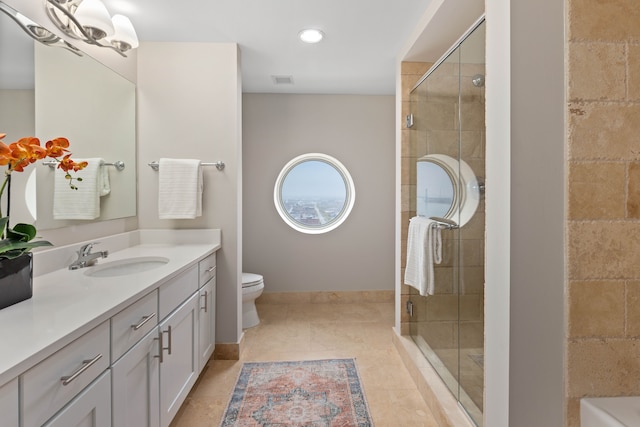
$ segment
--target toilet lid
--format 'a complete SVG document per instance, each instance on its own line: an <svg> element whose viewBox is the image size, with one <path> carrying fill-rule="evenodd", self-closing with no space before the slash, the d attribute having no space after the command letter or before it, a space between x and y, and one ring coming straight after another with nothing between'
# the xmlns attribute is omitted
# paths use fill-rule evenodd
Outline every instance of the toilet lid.
<svg viewBox="0 0 640 427"><path fill-rule="evenodd" d="M263 276L261 275L251 273L247 273L243 272L242 275L242 286L245 287L254 286L260 283L262 283L263 279Z"/></svg>

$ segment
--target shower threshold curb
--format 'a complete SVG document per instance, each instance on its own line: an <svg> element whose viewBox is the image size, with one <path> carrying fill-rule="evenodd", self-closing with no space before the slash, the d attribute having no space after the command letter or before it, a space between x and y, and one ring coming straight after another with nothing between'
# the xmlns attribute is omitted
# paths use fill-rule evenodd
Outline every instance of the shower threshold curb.
<svg viewBox="0 0 640 427"><path fill-rule="evenodd" d="M451 393L438 374L424 357L415 343L410 339L404 336L399 335L393 327L393 341L396 348L423 398L431 410L439 426L444 427L476 427L476 425L469 417Z"/></svg>

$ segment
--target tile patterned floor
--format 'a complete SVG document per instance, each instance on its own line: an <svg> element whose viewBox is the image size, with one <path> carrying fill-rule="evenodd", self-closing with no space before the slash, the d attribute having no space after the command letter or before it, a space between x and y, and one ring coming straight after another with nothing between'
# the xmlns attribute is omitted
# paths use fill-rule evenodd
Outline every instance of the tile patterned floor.
<svg viewBox="0 0 640 427"><path fill-rule="evenodd" d="M262 324L245 332L245 347L240 361L210 361L170 427L191 427L218 426L227 405L243 361L305 360L333 358L355 358L373 421L376 427L434 427L438 425L403 364L392 342L393 303L327 304L257 304Z"/></svg>

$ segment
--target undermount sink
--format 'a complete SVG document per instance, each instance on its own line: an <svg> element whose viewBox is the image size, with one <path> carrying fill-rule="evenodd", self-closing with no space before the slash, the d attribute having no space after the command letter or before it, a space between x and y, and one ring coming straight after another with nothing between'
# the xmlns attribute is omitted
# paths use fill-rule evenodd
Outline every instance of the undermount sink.
<svg viewBox="0 0 640 427"><path fill-rule="evenodd" d="M99 264L86 270L85 275L93 277L114 277L139 273L160 267L168 263L170 259L163 257L134 257L136 258L131 258L113 261Z"/></svg>

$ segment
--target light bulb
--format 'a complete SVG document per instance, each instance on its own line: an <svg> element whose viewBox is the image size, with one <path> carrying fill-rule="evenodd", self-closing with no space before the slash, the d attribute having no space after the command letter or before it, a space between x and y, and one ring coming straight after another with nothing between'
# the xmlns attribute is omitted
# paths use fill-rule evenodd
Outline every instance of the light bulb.
<svg viewBox="0 0 640 427"><path fill-rule="evenodd" d="M74 16L82 26L85 31L96 41L105 37L109 37L113 35L115 30L110 16L104 4L99 0L83 0L78 6L74 14Z"/></svg>
<svg viewBox="0 0 640 427"><path fill-rule="evenodd" d="M113 16L112 20L115 30L115 32L113 36L107 38L107 41L111 43L115 47L122 52L124 52L130 49L135 49L140 45L134 28L130 20L125 16L118 14Z"/></svg>

